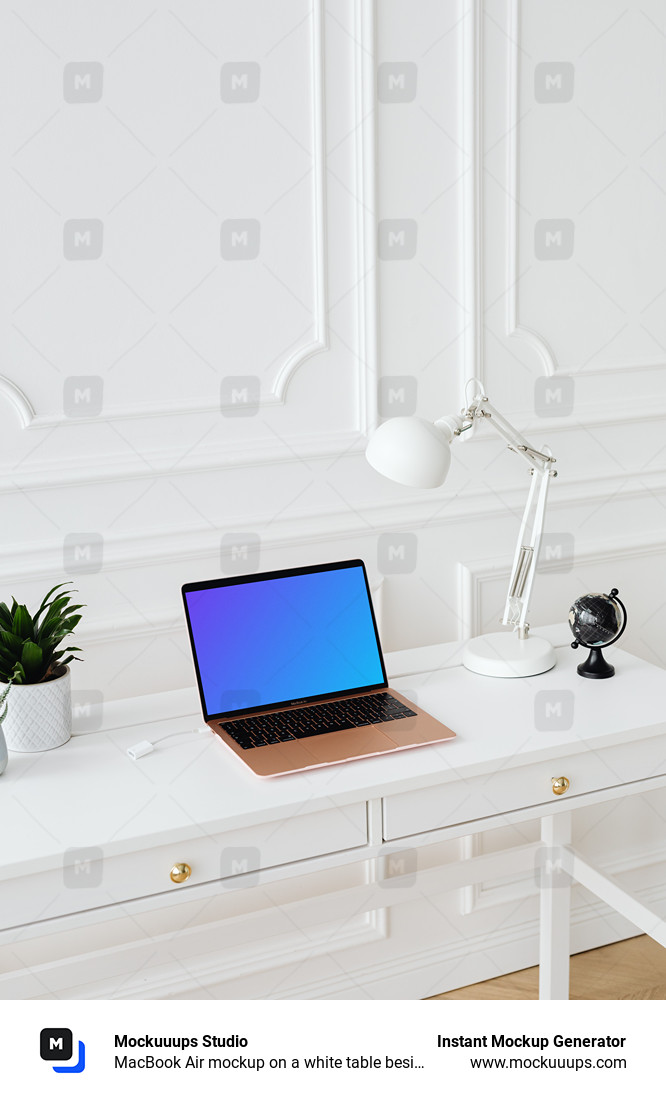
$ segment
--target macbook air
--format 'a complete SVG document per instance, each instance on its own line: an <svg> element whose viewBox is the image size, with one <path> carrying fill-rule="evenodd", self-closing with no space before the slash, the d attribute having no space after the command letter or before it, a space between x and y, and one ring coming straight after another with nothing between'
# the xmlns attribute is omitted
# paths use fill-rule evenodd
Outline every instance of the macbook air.
<svg viewBox="0 0 666 1100"><path fill-rule="evenodd" d="M454 733L397 691L389 688L364 564L360 559L315 566L240 576L183 585L182 591L204 720L227 747L258 776L270 777L453 739Z"/></svg>

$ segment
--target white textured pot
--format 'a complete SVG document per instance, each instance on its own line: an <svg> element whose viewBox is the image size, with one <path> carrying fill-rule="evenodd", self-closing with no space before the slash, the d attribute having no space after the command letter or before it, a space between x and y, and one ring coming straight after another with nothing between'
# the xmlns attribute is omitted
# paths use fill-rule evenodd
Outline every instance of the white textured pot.
<svg viewBox="0 0 666 1100"><path fill-rule="evenodd" d="M70 739L72 726L71 707L71 684L69 667L66 666L63 673L56 678L36 684L11 686L7 698L8 712L3 724L4 733L8 749L19 752L42 752L62 745Z"/></svg>

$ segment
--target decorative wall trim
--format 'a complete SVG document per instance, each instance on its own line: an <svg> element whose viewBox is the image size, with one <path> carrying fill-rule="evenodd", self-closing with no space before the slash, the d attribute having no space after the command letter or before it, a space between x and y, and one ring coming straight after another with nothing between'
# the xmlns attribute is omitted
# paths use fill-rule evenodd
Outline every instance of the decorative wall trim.
<svg viewBox="0 0 666 1100"><path fill-rule="evenodd" d="M92 455L90 461L80 465L68 458L43 465L27 462L0 474L0 493L77 486L150 477L172 477L176 475L250 466L334 458L360 453L377 422L378 326L376 272L376 145L374 0L356 0L354 11L354 44L355 86L354 121L356 209L356 246L353 282L356 305L358 345L350 352L355 358L354 428L288 436L277 442L275 432L240 442L233 439L179 453L175 446L141 454L131 448L124 454ZM325 112L324 0L312 0L312 60L315 101L313 112L313 138L315 229L313 243L316 278L315 338L283 363L272 392L261 401L262 409L285 404L289 383L303 362L330 347L328 328L328 262L325 181ZM222 412L218 401L175 401L106 410L103 418L78 418L68 421L58 415L40 416L17 386L7 379L0 379L0 398L7 397L18 413L21 428L76 431L77 426L116 420L138 420Z"/></svg>
<svg viewBox="0 0 666 1100"><path fill-rule="evenodd" d="M328 239L326 205L326 165L324 76L325 72L324 31L324 0L312 0L312 21L311 32L313 103L312 120L313 170L313 263L315 275L314 302L314 338L291 355L282 365L276 377L274 388L267 401L260 404L284 404L289 382L301 365L314 355L329 349L328 320L328 287L327 272L328 252L327 243Z"/></svg>
<svg viewBox="0 0 666 1100"><path fill-rule="evenodd" d="M0 493L87 485L149 478L153 479L268 465L340 458L363 454L376 412L376 393L374 381L368 381L365 399L359 400L359 410L366 409L362 430L343 430L286 437L277 443L275 435L261 437L250 443L226 440L213 446L186 449L181 458L172 449L100 455L82 467L74 467L69 459L63 463L55 460L45 466L26 462L0 472ZM657 423L666 420L666 401L652 398L646 406L644 397L638 396L624 400L621 407L577 406L576 417L535 419L533 408L514 412L511 418L527 436L548 437L556 434L626 426L631 423ZM484 432L469 432L461 440L469 436L468 445L481 445L488 438ZM31 406L19 391L17 402L25 401L27 410ZM629 472L627 477L639 476Z"/></svg>
<svg viewBox="0 0 666 1100"><path fill-rule="evenodd" d="M312 126L313 160L313 265L315 276L313 319L314 337L287 357L276 374L273 387L259 402L260 408L284 405L288 386L299 367L314 355L328 350L328 312L327 265L328 261L326 211L326 115L324 89L324 0L312 0L312 23L310 27L310 47L312 51L313 107ZM126 408L122 406L106 408L101 418L77 418L76 423L93 423L97 421L127 420L200 414L232 408L231 404L221 405L217 394L213 401L186 401L179 399L159 404ZM53 415L43 416L34 413L27 428L52 428L65 422L62 416Z"/></svg>
<svg viewBox="0 0 666 1100"><path fill-rule="evenodd" d="M634 374L638 370L666 369L664 357L637 359L615 365L607 364L573 364L563 368L558 362L553 350L545 336L521 322L519 316L519 219L520 197L520 100L521 78L520 54L521 22L521 0L511 0L509 13L508 42L508 72L509 92L508 131L509 132L506 199L507 243L507 336L520 338L533 350L544 374L550 376L559 373L578 375L584 370L585 375L596 376Z"/></svg>
<svg viewBox="0 0 666 1100"><path fill-rule="evenodd" d="M124 999L150 999L168 997L180 992L185 995L194 988L207 987L279 967L288 966L298 970L307 960L336 952L373 943L387 938L386 910L376 910L360 915L347 923L342 933L336 926L325 926L307 930L307 936L292 935L279 938L279 942L268 950L258 951L251 946L224 953L222 960L217 953L188 960L189 979L183 976L183 966L178 963L159 968L150 981L146 983L146 971L142 970L130 985L124 984L118 996ZM99 991L85 993L86 998L114 997L102 991L111 983L104 983ZM276 991L275 998L281 998L281 994Z"/></svg>
<svg viewBox="0 0 666 1100"><path fill-rule="evenodd" d="M231 439L212 446L185 448L181 457L174 449L146 450L139 451L133 448L123 454L102 455L82 466L74 466L69 459L63 462L55 460L44 466L21 462L0 474L0 493L19 491L86 486L112 482L177 477L188 474L211 473L231 468L238 469L320 459L324 460L364 452L366 440L355 431L340 430L327 432L289 436L276 443L276 434L259 438L250 443Z"/></svg>
<svg viewBox="0 0 666 1100"><path fill-rule="evenodd" d="M520 13L520 0L511 0L508 34L508 79L509 87L508 100L509 104L508 119L508 158L507 200L506 211L508 244L507 251L507 336L522 338L536 353L544 374L551 375L555 373L556 365L553 353L543 336L528 327L521 325L518 318L519 282L520 278L518 253L519 239L520 176L519 171L520 145L520 68L519 63Z"/></svg>
<svg viewBox="0 0 666 1100"><path fill-rule="evenodd" d="M358 431L367 437L376 424L377 339L376 262L376 237L374 15L374 0L356 0L354 12L354 54L356 93L354 122L356 209L356 261L353 281L357 298L358 346L355 350L357 383L356 404L356 422ZM290 381L305 361L329 348L328 264L326 194L324 0L312 0L312 77L314 96L312 119L314 231L313 235L314 293L314 334L312 339L289 356L278 370L272 390L260 400L260 408L269 408L284 405ZM0 380L0 396L7 396L16 409L22 427L41 430L92 423L216 413L221 411L219 400L179 400L105 409L103 417L67 419L58 414L40 415L12 382ZM258 462L273 462L269 439L244 446L248 452L258 451ZM327 455L336 455L335 440L343 434L350 438L354 433L334 432L324 436L324 440L330 436ZM298 448L299 438L285 442ZM79 470L75 477L67 480L81 480ZM317 453L316 449L307 453L310 458Z"/></svg>
<svg viewBox="0 0 666 1100"><path fill-rule="evenodd" d="M461 641L483 633L482 609L484 585L499 578L509 580L513 558L506 557L502 559L486 559L474 562L459 563L459 620L461 624ZM574 565L593 563L608 563L620 560L655 556L666 552L666 536L662 533L615 541L591 542L580 547L576 546L574 557ZM557 562L551 567L540 562L537 569L540 574L557 571Z"/></svg>
<svg viewBox="0 0 666 1100"><path fill-rule="evenodd" d="M540 891L533 876L521 876L513 882L498 884L475 884L465 889L468 893L466 900L468 907L461 911L467 914L483 909L489 909L499 905L538 896ZM666 846L661 846L642 851L638 855L615 857L597 857L596 862L606 875L617 876L657 865L666 864ZM464 839L472 842L468 850L465 854L466 858L482 854L482 834L475 835Z"/></svg>
<svg viewBox="0 0 666 1100"><path fill-rule="evenodd" d="M106 948L97 948L81 955L30 967L30 973L42 990L47 989L57 996L79 997L87 999L135 999L164 998L246 977L281 967L291 967L297 970L310 959L376 942L387 937L386 911L379 910L360 914L347 922L343 929L336 925L323 925L307 929L306 933L286 933L267 941L237 945L230 949L220 950L218 944L225 941L224 929L229 927L229 920L191 925L185 929ZM25 971L4 973L0 978L0 995L12 996L12 986L21 982ZM107 978L109 954L124 960L127 974L123 976L121 963L113 978ZM198 940L198 952L192 956L183 950L177 961L173 961L182 944ZM86 969L86 985L72 985L71 972Z"/></svg>
<svg viewBox="0 0 666 1100"><path fill-rule="evenodd" d="M396 952L386 962L376 962L325 982L317 978L284 991L280 996L292 999L318 999L356 996L384 998L392 997L423 998L534 965L538 962L538 943L539 923L536 917L531 920L509 925L505 922L497 929L461 939L440 948L400 954ZM571 916L572 952L587 950L636 935L634 925L594 899L574 908ZM644 903L653 908L660 908L666 900L666 890L662 887L639 888L635 891ZM441 986L433 988L431 983L439 967L447 973Z"/></svg>
<svg viewBox="0 0 666 1100"><path fill-rule="evenodd" d="M379 374L379 323L377 289L377 195L376 166L377 156L375 59L376 55L375 0L355 0L355 81L358 124L355 133L357 245L357 309L359 348L358 377L358 429L366 439L378 425L377 387Z"/></svg>
<svg viewBox="0 0 666 1100"><path fill-rule="evenodd" d="M35 418L35 410L24 392L20 389L18 385L5 376L0 376L0 398L5 398L14 409L17 415L22 428L27 428Z"/></svg>
<svg viewBox="0 0 666 1100"><path fill-rule="evenodd" d="M566 373L576 376L582 372L596 376L612 375L634 375L634 384L636 384L635 373L639 371L658 371L666 369L666 360L658 358L636 359L615 365L601 363L597 364L584 364L584 366L567 368Z"/></svg>
<svg viewBox="0 0 666 1100"><path fill-rule="evenodd" d="M666 419L666 399L659 397L651 398L647 401L639 387L635 387L636 392L626 395L621 403L605 405L580 403L576 400L575 415L558 418L536 418L534 408L514 411L511 415L512 422L520 425L521 431L528 436L550 436L564 432L571 433L577 430L587 432L591 429L624 428L633 423L647 424L660 422ZM553 385L557 385L555 373Z"/></svg>
<svg viewBox="0 0 666 1100"><path fill-rule="evenodd" d="M482 188L481 113L483 100L482 23L480 16L481 0L463 0L463 16L461 20L461 50L462 58L460 96L462 145L467 152L468 162L463 169L463 246L461 250L461 281L469 315L465 325L463 390L468 381L481 375L484 361L483 290L481 247L483 236Z"/></svg>
<svg viewBox="0 0 666 1100"><path fill-rule="evenodd" d="M484 521L490 516L521 512L524 504L525 485L503 488L500 498L494 491L480 490L459 495L454 492L427 499L409 496L392 503L362 503L349 510L309 510L278 521L268 514L229 516L224 531L252 531L260 535L265 550L289 549L293 550L393 531L436 530L465 521ZM134 532L106 538L104 548L104 573L118 570L156 567L177 562L198 562L218 558L223 529L204 524L187 528L180 526L158 528L150 533ZM666 468L649 474L615 475L594 479L582 478L560 485L549 501L549 514L571 506L590 506L610 497L616 500L654 499L655 494L666 493ZM48 579L62 570L63 542L60 538L48 542L5 544L1 571L4 582ZM511 561L507 559L462 563L460 567L469 574L468 586L493 576L509 575ZM622 541L618 555L652 553L652 546L662 546L662 536L652 545L648 534L631 543ZM605 552L609 552L609 543L604 543ZM599 556L596 547L591 557Z"/></svg>
<svg viewBox="0 0 666 1100"><path fill-rule="evenodd" d="M313 231L312 244L314 279L313 338L290 354L280 367L276 375L272 389L258 401L261 408L284 405L289 384L297 370L311 357L329 349L328 323L327 264L328 260L325 189L326 175L324 77L325 68L324 49L324 0L311 0L311 64L313 99L311 132L312 146L312 159ZM31 410L30 420L22 426L32 429L48 429L67 423L81 424L202 414L221 411L234 406L230 404L222 405L217 394L213 400L203 401L176 400L128 407L118 406L106 408L102 417L89 418L81 417L72 422L56 414L41 415Z"/></svg>

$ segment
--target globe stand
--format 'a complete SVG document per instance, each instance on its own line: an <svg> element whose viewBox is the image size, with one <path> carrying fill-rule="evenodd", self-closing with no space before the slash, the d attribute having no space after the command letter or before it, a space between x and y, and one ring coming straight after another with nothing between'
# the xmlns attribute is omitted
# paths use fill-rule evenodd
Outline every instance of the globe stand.
<svg viewBox="0 0 666 1100"><path fill-rule="evenodd" d="M582 663L577 666L577 671L579 675L587 678L600 679L611 677L615 675L615 668L609 663L606 660L600 648L592 648L589 652L588 658ZM573 643L571 648L577 648L577 643Z"/></svg>
<svg viewBox="0 0 666 1100"><path fill-rule="evenodd" d="M577 666L577 671L580 676L593 679L600 679L609 678L615 675L615 668L605 660L602 649L616 642L624 632L627 620L626 609L619 597L619 589L613 588L608 595L595 593L587 597L581 597L573 606L570 611L570 624L575 635L578 632L571 617L577 606L586 600L612 600L618 604L622 612L622 618L621 627L607 641L595 640L591 637L588 641L577 640L572 643L572 648L577 649L581 644L590 651L587 660ZM587 635L591 633L588 627Z"/></svg>

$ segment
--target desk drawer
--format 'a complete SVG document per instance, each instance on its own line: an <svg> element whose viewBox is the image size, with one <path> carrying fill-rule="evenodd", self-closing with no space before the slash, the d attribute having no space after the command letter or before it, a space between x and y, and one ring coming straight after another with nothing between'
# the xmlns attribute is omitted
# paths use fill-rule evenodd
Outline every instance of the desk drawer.
<svg viewBox="0 0 666 1100"><path fill-rule="evenodd" d="M194 885L220 879L220 890L260 883L262 870L367 844L367 821L366 802L332 808L211 836L206 836L105 858L102 848L70 849L57 869L0 881L0 928L7 928L165 892L182 892ZM187 863L192 869L186 882L175 884L170 879L171 868L177 863Z"/></svg>
<svg viewBox="0 0 666 1100"><path fill-rule="evenodd" d="M448 782L428 788L383 798L383 835L385 840L393 840L503 814L537 805L561 804L569 797L607 788L666 773L666 737L662 735L628 744L563 756L540 763L514 767L509 763L490 774L465 779L455 778ZM556 795L553 790L553 777L565 776L570 784L567 793Z"/></svg>

